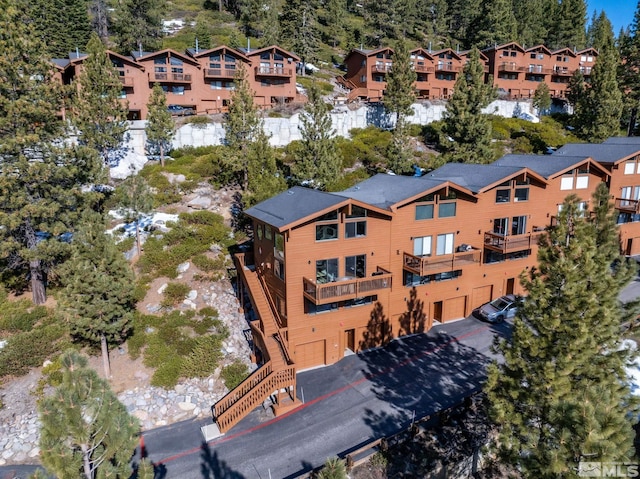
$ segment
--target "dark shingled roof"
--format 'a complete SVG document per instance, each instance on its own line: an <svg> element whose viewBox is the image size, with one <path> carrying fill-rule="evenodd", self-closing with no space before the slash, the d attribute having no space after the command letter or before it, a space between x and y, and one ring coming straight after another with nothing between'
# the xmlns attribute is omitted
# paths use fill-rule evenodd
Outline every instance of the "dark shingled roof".
<svg viewBox="0 0 640 479"><path fill-rule="evenodd" d="M509 154L495 161L493 165L499 166L520 167L526 167L544 177L548 179L556 174L564 171L577 163L585 160L585 156L551 155L523 155Z"/></svg>
<svg viewBox="0 0 640 479"><path fill-rule="evenodd" d="M51 60L54 64L62 68L65 68L68 64L69 66L70 61L69 59L59 58L55 58Z"/></svg>
<svg viewBox="0 0 640 479"><path fill-rule="evenodd" d="M346 201L345 197L308 188L296 186L276 196L266 200L248 209L245 213L250 216L278 228L281 228L295 222L331 207Z"/></svg>
<svg viewBox="0 0 640 479"><path fill-rule="evenodd" d="M431 179L448 180L459 185L467 188L473 192L476 193L489 186L515 174L523 168L519 166L501 166L477 164L449 163L424 176L425 179Z"/></svg>
<svg viewBox="0 0 640 479"><path fill-rule="evenodd" d="M613 144L618 145L622 144L631 145L640 145L640 137L611 137L604 141L604 144Z"/></svg>
<svg viewBox="0 0 640 479"><path fill-rule="evenodd" d="M614 163L620 160L640 151L640 145L608 143L596 144L574 144L565 145L550 156L557 156L561 155L570 156L581 156L585 157L589 156L601 163Z"/></svg>
<svg viewBox="0 0 640 479"><path fill-rule="evenodd" d="M384 209L389 209L393 205L413 197L442 184L445 180L434 180L415 177L390 175L386 174L378 174L344 191L335 194L356 200Z"/></svg>

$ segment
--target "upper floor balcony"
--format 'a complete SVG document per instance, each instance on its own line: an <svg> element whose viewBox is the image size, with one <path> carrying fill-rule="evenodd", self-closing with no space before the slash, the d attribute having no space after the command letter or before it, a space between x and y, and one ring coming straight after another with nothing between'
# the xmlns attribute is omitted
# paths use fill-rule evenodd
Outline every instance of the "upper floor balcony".
<svg viewBox="0 0 640 479"><path fill-rule="evenodd" d="M434 68L436 72L458 72L462 71L463 66L459 65L455 64L455 65L451 62L437 62Z"/></svg>
<svg viewBox="0 0 640 479"><path fill-rule="evenodd" d="M552 74L558 76L572 76L575 70L570 70L569 68L565 67L559 67L557 66L552 69Z"/></svg>
<svg viewBox="0 0 640 479"><path fill-rule="evenodd" d="M183 73L163 72L149 72L149 81L153 83L153 82L166 83L192 83L192 75Z"/></svg>
<svg viewBox="0 0 640 479"><path fill-rule="evenodd" d="M501 72L522 72L527 71L527 67L518 64L514 62L503 62L498 65L498 71Z"/></svg>
<svg viewBox="0 0 640 479"><path fill-rule="evenodd" d="M233 69L221 68L208 68L204 70L204 79L232 79L235 77L237 70Z"/></svg>
<svg viewBox="0 0 640 479"><path fill-rule="evenodd" d="M420 276L424 276L457 270L469 265L475 264L479 264L481 259L481 251L478 249L473 249L469 251L456 252L451 254L432 256L418 256L405 252L403 256L403 265L404 269Z"/></svg>
<svg viewBox="0 0 640 479"><path fill-rule="evenodd" d="M349 300L366 297L382 290L391 288L393 274L377 266L377 270L370 276L361 278L348 276L342 277L333 282L319 283L311 279L303 278L304 296L313 302L317 305L321 305L341 301Z"/></svg>
<svg viewBox="0 0 640 479"><path fill-rule="evenodd" d="M435 70L434 66L420 65L414 63L413 65L412 63L412 68L415 72L422 73L433 73Z"/></svg>
<svg viewBox="0 0 640 479"><path fill-rule="evenodd" d="M550 68L546 68L540 65L529 65L526 70L527 73L533 73L547 75L545 74L550 74L554 71Z"/></svg>
<svg viewBox="0 0 640 479"><path fill-rule="evenodd" d="M592 67L581 66L579 69L583 76L584 75L591 75L592 71Z"/></svg>
<svg viewBox="0 0 640 479"><path fill-rule="evenodd" d="M615 199L614 207L621 212L626 213L636 214L640 212L640 200L636 200L620 198Z"/></svg>
<svg viewBox="0 0 640 479"><path fill-rule="evenodd" d="M134 85L134 81L133 77L127 76L119 76L120 80L123 86L123 87L127 87L132 88Z"/></svg>
<svg viewBox="0 0 640 479"><path fill-rule="evenodd" d="M391 71L393 64L391 63L378 63L376 64L371 66L371 69L372 73L387 73Z"/></svg>
<svg viewBox="0 0 640 479"><path fill-rule="evenodd" d="M292 77L293 73L293 68L285 68L284 66L274 65L261 65L255 67L255 76L261 76L284 77L288 78Z"/></svg>
<svg viewBox="0 0 640 479"><path fill-rule="evenodd" d="M484 239L484 246L488 249L503 254L511 253L528 250L537 244L538 239L545 229L542 228L534 227L534 232L515 235L507 235L491 232L485 232Z"/></svg>

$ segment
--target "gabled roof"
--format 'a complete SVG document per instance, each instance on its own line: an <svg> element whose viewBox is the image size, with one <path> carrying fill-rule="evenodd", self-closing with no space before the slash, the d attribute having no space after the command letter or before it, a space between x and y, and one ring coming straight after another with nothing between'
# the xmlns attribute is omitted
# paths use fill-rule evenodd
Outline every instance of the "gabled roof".
<svg viewBox="0 0 640 479"><path fill-rule="evenodd" d="M596 49L592 47L589 47L582 50L576 52L576 55L580 55L584 53L591 53L597 56L599 54L597 49L596 51Z"/></svg>
<svg viewBox="0 0 640 479"><path fill-rule="evenodd" d="M278 51L283 54L283 56L287 58L291 58L296 61L300 61L299 57L293 53L286 50L276 45L272 45L258 49L249 50L242 48L241 51L245 53L247 57L253 56L269 50L274 50Z"/></svg>
<svg viewBox="0 0 640 479"><path fill-rule="evenodd" d="M178 58L191 64L195 66L199 66L199 63L189 56L185 54L180 53L172 49L169 48L153 52L142 52L136 51L132 52L132 55L135 60L139 62L140 61L152 58L163 55L167 55Z"/></svg>
<svg viewBox="0 0 640 479"><path fill-rule="evenodd" d="M552 54L567 54L572 56L575 57L577 56L575 52L571 49L567 47L563 47L565 48L562 48L552 52Z"/></svg>
<svg viewBox="0 0 640 479"><path fill-rule="evenodd" d="M395 51L389 47L382 47L377 49L353 49L347 54L345 58L345 63L348 58L354 54L361 55L367 57L371 56L380 52L387 51L392 53Z"/></svg>
<svg viewBox="0 0 640 479"><path fill-rule="evenodd" d="M607 143L599 144L584 144L580 143L566 144L555 152L552 157L563 155L570 156L575 156L590 157L600 163L607 164L616 164L640 153L640 145Z"/></svg>
<svg viewBox="0 0 640 479"><path fill-rule="evenodd" d="M426 49L420 47L414 49L410 51L410 56L416 56L420 55L430 59L434 58L433 57L432 52L430 52Z"/></svg>
<svg viewBox="0 0 640 479"><path fill-rule="evenodd" d="M553 54L552 53L547 47L541 44L530 48L526 49L526 52L541 51L549 55Z"/></svg>
<svg viewBox="0 0 640 479"><path fill-rule="evenodd" d="M485 61L485 62L489 60L488 56L482 51L479 51L479 55L480 59ZM460 56L468 56L471 50L466 50L458 52Z"/></svg>
<svg viewBox="0 0 640 479"><path fill-rule="evenodd" d="M70 63L69 59L61 58L53 58L55 59L51 59L51 61L55 67L61 70L64 70Z"/></svg>
<svg viewBox="0 0 640 479"><path fill-rule="evenodd" d="M546 184L547 180L539 174L528 168L519 166L503 166L475 164L449 163L422 177L428 179L435 179L448 180L456 184L467 188L474 193L481 193L490 189L514 177L524 173L528 176L537 179L541 184Z"/></svg>
<svg viewBox="0 0 640 479"><path fill-rule="evenodd" d="M483 51L499 50L509 48L514 48L519 50L524 53L525 52L524 48L518 43L516 42L511 42L503 44L493 46L483 49Z"/></svg>
<svg viewBox="0 0 640 479"><path fill-rule="evenodd" d="M610 173L588 156L580 155L576 156L560 155L525 155L509 154L495 161L492 165L501 166L514 166L525 167L535 172L548 179L558 176L569 170L573 169L586 162L598 170L604 175L608 175Z"/></svg>
<svg viewBox="0 0 640 479"><path fill-rule="evenodd" d="M346 190L334 194L348 197L379 208L392 211L416 199L441 189L450 187L470 196L474 195L471 191L463 187L454 184L446 180L436 180L414 177L383 174L378 174Z"/></svg>
<svg viewBox="0 0 640 479"><path fill-rule="evenodd" d="M242 52L238 50L228 46L224 45L220 45L209 49L196 51L195 48L188 48L186 51L191 57L195 58L199 58L203 57L208 56L217 51L223 50L228 51L232 54L248 62L250 61L248 57Z"/></svg>
<svg viewBox="0 0 640 479"><path fill-rule="evenodd" d="M443 53L449 53L461 60L462 59L462 55L451 48L445 48L440 50L434 51L431 54L434 58L439 55Z"/></svg>
<svg viewBox="0 0 640 479"><path fill-rule="evenodd" d="M132 56L121 55L121 54L115 52L110 50L106 50L106 52L110 57L114 57L119 59L124 62L138 68L144 69L144 66L138 64Z"/></svg>

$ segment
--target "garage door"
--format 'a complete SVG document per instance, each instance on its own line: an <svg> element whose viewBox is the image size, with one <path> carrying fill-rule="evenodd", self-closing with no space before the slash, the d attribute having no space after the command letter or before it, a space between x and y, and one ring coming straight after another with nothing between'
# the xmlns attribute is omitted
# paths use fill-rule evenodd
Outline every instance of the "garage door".
<svg viewBox="0 0 640 479"><path fill-rule="evenodd" d="M321 365L325 365L325 341L323 340L303 344L296 346L295 361L296 369L299 370Z"/></svg>
<svg viewBox="0 0 640 479"><path fill-rule="evenodd" d="M450 320L457 319L465 317L466 296L460 296L462 297L453 298L449 299L444 302L444 308L442 316L442 321L445 322Z"/></svg>
<svg viewBox="0 0 640 479"><path fill-rule="evenodd" d="M473 289L472 293L472 297L471 308L472 309L476 308L492 300L492 285L487 286L479 287Z"/></svg>

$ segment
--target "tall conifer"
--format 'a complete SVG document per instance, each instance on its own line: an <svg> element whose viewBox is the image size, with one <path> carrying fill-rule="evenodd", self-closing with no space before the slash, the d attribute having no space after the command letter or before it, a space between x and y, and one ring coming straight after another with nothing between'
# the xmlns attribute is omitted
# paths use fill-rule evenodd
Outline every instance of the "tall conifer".
<svg viewBox="0 0 640 479"><path fill-rule="evenodd" d="M170 113L167 109L166 96L160 85L156 84L153 88L151 96L147 105L148 109L147 124L145 128L145 132L147 136L147 149L153 153L159 154L161 166L165 167L165 154L170 148L174 133L175 124Z"/></svg>

